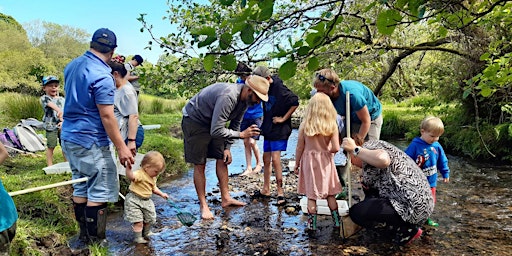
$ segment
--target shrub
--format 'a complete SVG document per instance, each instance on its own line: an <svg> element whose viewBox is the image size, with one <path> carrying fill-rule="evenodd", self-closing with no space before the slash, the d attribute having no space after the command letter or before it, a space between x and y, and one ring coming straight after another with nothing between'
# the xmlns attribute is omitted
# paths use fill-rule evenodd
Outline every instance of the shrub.
<svg viewBox="0 0 512 256"><path fill-rule="evenodd" d="M15 93L5 93L1 95L2 99L3 97L2 108L5 112L6 117L16 122L22 119L32 118L41 119L44 113L40 102L38 97Z"/></svg>

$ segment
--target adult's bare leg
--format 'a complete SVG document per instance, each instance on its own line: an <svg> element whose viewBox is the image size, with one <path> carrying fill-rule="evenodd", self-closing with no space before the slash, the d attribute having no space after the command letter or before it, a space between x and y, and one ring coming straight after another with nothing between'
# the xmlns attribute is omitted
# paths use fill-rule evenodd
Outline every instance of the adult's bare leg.
<svg viewBox="0 0 512 256"><path fill-rule="evenodd" d="M212 213L209 208L206 199L206 191L205 193L206 187L205 168L205 164L195 164L194 167L194 183L196 191L200 204L201 218L204 219L212 219L214 218Z"/></svg>
<svg viewBox="0 0 512 256"><path fill-rule="evenodd" d="M233 206L242 206L246 205L246 203L236 200L231 197L229 193L228 184L228 169L226 163L221 159L217 159L216 164L216 172L219 183L221 194L222 201L221 205L222 207ZM204 171L203 174L204 176Z"/></svg>

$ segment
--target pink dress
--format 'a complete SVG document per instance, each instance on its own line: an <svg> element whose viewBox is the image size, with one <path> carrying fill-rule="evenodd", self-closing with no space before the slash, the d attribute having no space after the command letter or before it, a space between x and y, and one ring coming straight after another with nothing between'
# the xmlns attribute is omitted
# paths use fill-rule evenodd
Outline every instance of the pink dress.
<svg viewBox="0 0 512 256"><path fill-rule="evenodd" d="M331 137L316 135L312 137L306 135L302 132L300 132L297 148L296 156L300 155L301 149L303 148L302 154L300 158L300 169L297 190L299 194L305 194L308 199L324 199L330 195L336 195L342 191L341 183L337 174L333 156L335 154L330 152L331 144Z"/></svg>

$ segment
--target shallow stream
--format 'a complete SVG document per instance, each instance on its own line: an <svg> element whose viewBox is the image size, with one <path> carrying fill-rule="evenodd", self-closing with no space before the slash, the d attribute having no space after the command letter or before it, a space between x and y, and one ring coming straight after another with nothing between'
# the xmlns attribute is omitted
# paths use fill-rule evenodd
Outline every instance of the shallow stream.
<svg viewBox="0 0 512 256"><path fill-rule="evenodd" d="M436 207L432 218L439 223L439 227L426 229L421 239L406 247L394 246L389 239L371 231L362 230L354 237L346 241L340 240L337 229L333 228L330 216L325 215L319 218L318 231L314 233L305 232L306 218L300 208L299 202L300 196L295 193L296 176L287 172L284 179L287 202L287 206L276 206L276 192L273 188L273 198L253 200L247 194L262 186L262 174L249 177L238 176L245 168L243 141L239 140L232 147L233 163L229 166L231 196L248 203L243 207L231 207L224 209L220 206L220 198L215 171L215 161L209 161L206 168L207 184L207 199L216 219L210 221L197 221L192 227L185 227L176 219L176 211L163 199L153 195L157 211L158 220L153 229L154 234L147 245L133 245L130 224L122 220L122 213L110 214L107 229L107 238L109 242L109 251L114 255L512 255L512 168L508 166L499 166L470 162L463 158L448 156L451 173L450 183L438 183ZM168 183L160 185L161 190L173 196L180 210L191 212L200 218L198 202L193 183L192 170ZM297 134L295 129L289 141L287 152L282 153L283 164L294 157ZM353 193L356 197L360 191L354 178L357 174L357 169L353 174ZM404 149L408 143L404 141L391 141L396 145ZM262 150L262 138L258 143Z"/></svg>

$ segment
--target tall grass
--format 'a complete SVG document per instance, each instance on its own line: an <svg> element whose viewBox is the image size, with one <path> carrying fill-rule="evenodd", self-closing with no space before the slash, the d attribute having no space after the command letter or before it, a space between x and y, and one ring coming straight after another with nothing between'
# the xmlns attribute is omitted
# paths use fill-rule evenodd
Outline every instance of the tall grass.
<svg viewBox="0 0 512 256"><path fill-rule="evenodd" d="M178 111L181 111L187 100L185 99L166 99L160 98L153 96L141 94L139 97L139 114L155 114L170 113Z"/></svg>
<svg viewBox="0 0 512 256"><path fill-rule="evenodd" d="M22 119L33 118L40 120L44 113L40 102L38 97L16 93L2 93L0 96L0 104L2 113L1 114L9 120L3 121L12 122L18 122Z"/></svg>

